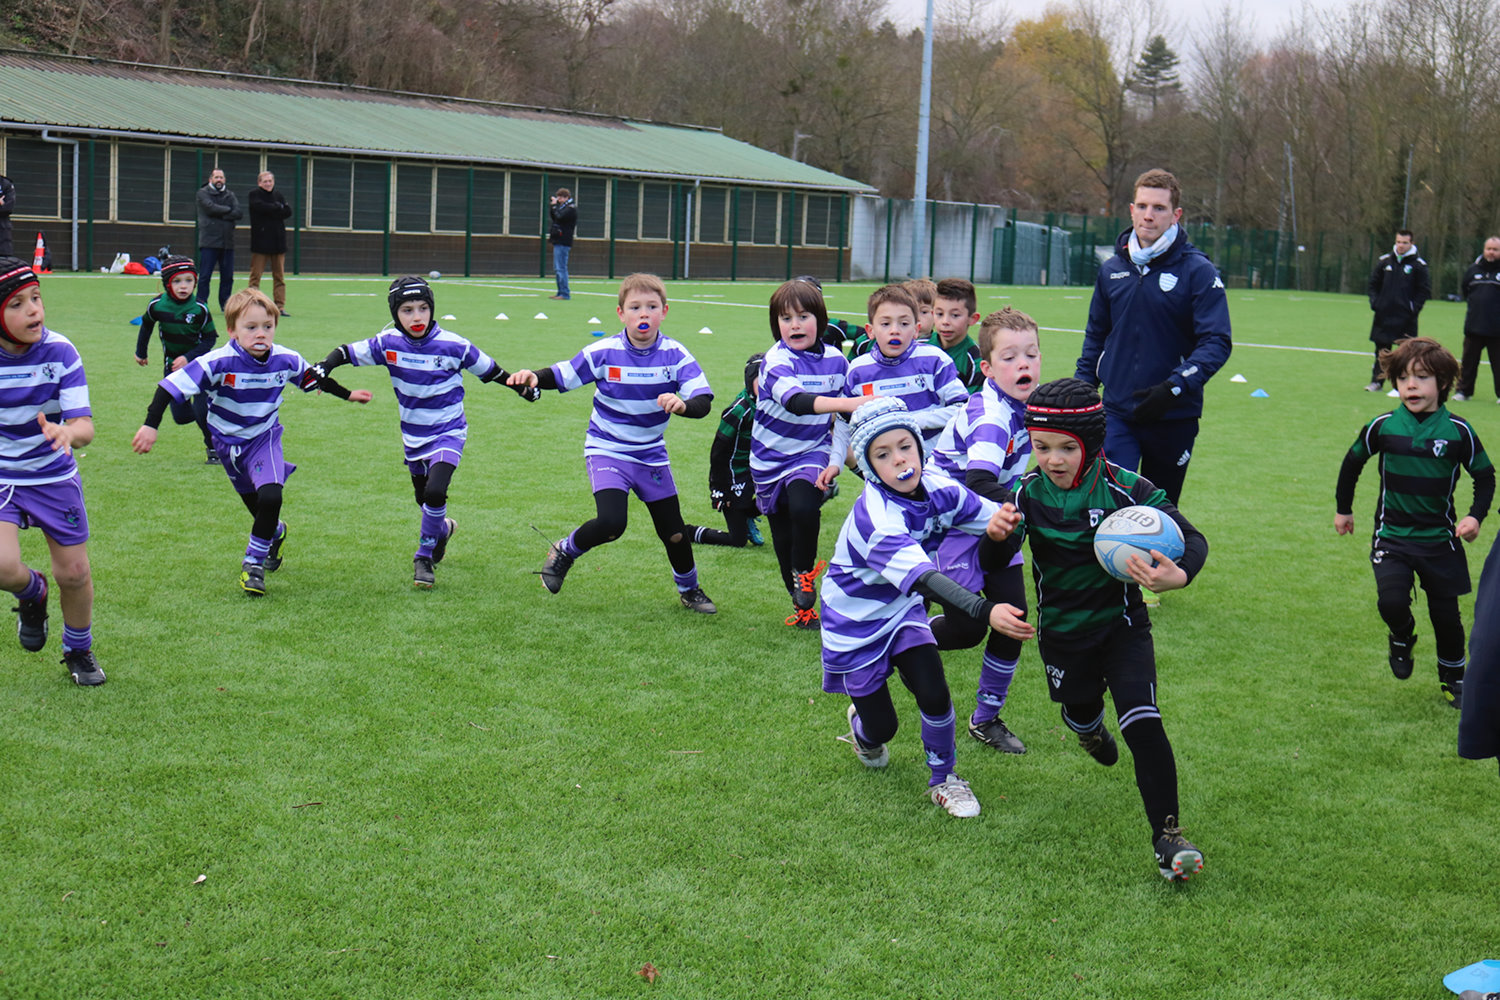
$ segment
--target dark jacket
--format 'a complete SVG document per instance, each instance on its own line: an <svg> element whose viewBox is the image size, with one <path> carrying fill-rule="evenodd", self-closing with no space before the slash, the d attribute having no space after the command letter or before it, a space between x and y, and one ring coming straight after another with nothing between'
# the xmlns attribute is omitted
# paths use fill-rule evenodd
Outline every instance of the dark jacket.
<svg viewBox="0 0 1500 1000"><path fill-rule="evenodd" d="M1470 638L1468 671L1465 678L1458 731L1458 755L1470 759L1484 759L1500 756L1500 538L1496 538L1486 559L1479 580L1474 609L1473 627Z"/></svg>
<svg viewBox="0 0 1500 1000"><path fill-rule="evenodd" d="M1399 260L1393 252L1381 256L1372 272L1367 289L1371 309L1374 313L1370 339L1377 343L1390 343L1398 339L1418 335L1418 314L1431 296L1431 280L1427 264L1414 249Z"/></svg>
<svg viewBox="0 0 1500 1000"><path fill-rule="evenodd" d="M287 250L285 219L290 217L292 208L275 188L268 192L257 186L247 195L247 204L250 220L250 248L252 253L275 255L285 254Z"/></svg>
<svg viewBox="0 0 1500 1000"><path fill-rule="evenodd" d="M1461 294L1468 303L1464 329L1465 336L1488 338L1500 337L1500 261L1490 263L1480 256L1467 270L1461 282Z"/></svg>
<svg viewBox="0 0 1500 1000"><path fill-rule="evenodd" d="M1180 230L1170 249L1147 264L1144 274L1129 258L1127 229L1117 240L1116 253L1100 266L1075 376L1095 386L1103 382L1106 412L1128 420L1140 401L1133 393L1168 381L1182 390L1176 403L1159 419L1168 420L1201 417L1204 384L1229 358L1232 348L1230 319L1224 285L1210 259L1188 242L1185 229Z"/></svg>
<svg viewBox="0 0 1500 1000"><path fill-rule="evenodd" d="M197 210L198 246L232 250L234 246L234 223L243 217L237 198L227 187L221 192L215 192L211 185L206 184L198 190L196 197Z"/></svg>
<svg viewBox="0 0 1500 1000"><path fill-rule="evenodd" d="M560 204L549 205L549 210L552 221L548 237L555 245L572 247L577 221L577 211L573 201L570 199Z"/></svg>
<svg viewBox="0 0 1500 1000"><path fill-rule="evenodd" d="M11 215L16 205L16 192L14 184L5 176L0 175L0 255L7 256L15 254L13 248Z"/></svg>

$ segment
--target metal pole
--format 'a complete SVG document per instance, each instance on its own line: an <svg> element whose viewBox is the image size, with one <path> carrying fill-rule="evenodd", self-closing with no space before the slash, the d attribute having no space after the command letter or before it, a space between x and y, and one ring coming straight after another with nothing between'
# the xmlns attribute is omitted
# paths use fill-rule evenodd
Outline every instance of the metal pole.
<svg viewBox="0 0 1500 1000"><path fill-rule="evenodd" d="M835 282L843 282L843 267L846 235L847 229L847 210L849 199L848 194L840 195L839 209L839 235L838 252L836 258Z"/></svg>
<svg viewBox="0 0 1500 1000"><path fill-rule="evenodd" d="M550 232L550 225L541 235L539 241L539 278L546 278L547 237ZM549 177L548 173L544 171L542 175L542 197L548 200ZM548 216L550 220L550 210Z"/></svg>
<svg viewBox="0 0 1500 1000"><path fill-rule="evenodd" d="M796 212L797 200L796 191L786 193L789 199L787 217L787 234L786 269L785 280L790 280L793 275L793 247L796 236Z"/></svg>
<svg viewBox="0 0 1500 1000"><path fill-rule="evenodd" d="M920 94L917 157L914 186L914 227L911 250L910 277L917 278L925 272L921 259L923 238L926 225L926 197L931 105L931 92L933 49L933 0L926 0L922 72Z"/></svg>

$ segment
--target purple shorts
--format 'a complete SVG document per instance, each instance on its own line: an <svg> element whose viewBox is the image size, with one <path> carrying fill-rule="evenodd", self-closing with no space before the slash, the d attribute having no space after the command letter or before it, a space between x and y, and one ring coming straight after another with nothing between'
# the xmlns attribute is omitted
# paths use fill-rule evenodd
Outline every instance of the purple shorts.
<svg viewBox="0 0 1500 1000"><path fill-rule="evenodd" d="M797 468L771 483L763 484L756 482L756 502L759 512L763 514L773 513L781 506L783 494L788 484L799 479L815 486L818 477L826 466L814 466L810 465Z"/></svg>
<svg viewBox="0 0 1500 1000"><path fill-rule="evenodd" d="M586 467L592 492L615 489L629 492L633 490L643 502L650 503L678 495L670 467L649 465L603 456L586 456Z"/></svg>
<svg viewBox="0 0 1500 1000"><path fill-rule="evenodd" d="M267 432L247 444L231 445L214 436L214 448L236 492L241 494L254 493L263 485L284 483L297 466L285 461L281 449L282 427L278 422Z"/></svg>
<svg viewBox="0 0 1500 1000"><path fill-rule="evenodd" d="M75 473L71 478L49 484L33 486L0 486L0 500L5 501L0 508L0 521L17 524L20 528L39 527L47 537L64 546L83 544L89 537L89 528L79 474Z"/></svg>
<svg viewBox="0 0 1500 1000"><path fill-rule="evenodd" d="M969 591L979 594L983 584L983 574L979 562L979 549L981 536L970 535L960 530L949 530L939 543L934 559L939 571Z"/></svg>
<svg viewBox="0 0 1500 1000"><path fill-rule="evenodd" d="M881 654L868 664L850 671L836 672L824 668L822 689L829 693L841 693L853 697L861 697L879 691L894 671L892 658L902 652L921 645L935 645L936 641L929 627L926 613L920 604L907 613L905 619L889 639L889 644Z"/></svg>
<svg viewBox="0 0 1500 1000"><path fill-rule="evenodd" d="M411 475L429 475L432 465L439 463L445 463L457 467L461 461L463 448L463 441L456 442L457 447L447 447L454 442L450 441L443 442L445 446L429 452L423 458L417 459L407 458L406 463Z"/></svg>

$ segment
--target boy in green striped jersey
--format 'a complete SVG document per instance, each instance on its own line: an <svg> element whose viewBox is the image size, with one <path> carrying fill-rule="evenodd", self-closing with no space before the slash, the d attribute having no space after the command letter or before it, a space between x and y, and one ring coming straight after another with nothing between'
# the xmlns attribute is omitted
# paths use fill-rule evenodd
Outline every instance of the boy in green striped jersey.
<svg viewBox="0 0 1500 1000"><path fill-rule="evenodd" d="M1337 479L1335 529L1341 535L1353 533L1352 505L1356 483L1366 461L1379 452L1380 485L1370 557L1377 586L1377 609L1389 628L1389 665L1398 680L1412 676L1415 621L1411 611L1414 581L1419 580L1426 595L1437 655L1437 667L1442 693L1454 708L1459 708L1466 665L1465 634L1457 599L1471 590L1467 558L1461 542L1474 542L1495 492L1495 470L1470 423L1446 410L1445 403L1459 373L1458 360L1435 340L1415 336L1380 354L1382 367L1403 400L1393 412L1376 416L1363 429L1345 457ZM1468 515L1457 518L1454 496L1460 466L1468 471L1475 491Z"/></svg>
<svg viewBox="0 0 1500 1000"><path fill-rule="evenodd" d="M1017 528L1015 545L1029 539L1038 606L1037 637L1052 700L1060 704L1064 723L1079 735L1080 745L1101 764L1112 765L1119 759L1118 745L1104 723L1104 694L1107 688L1115 705L1120 732L1130 750L1161 876L1181 881L1203 869L1203 853L1186 839L1180 825L1176 761L1156 703L1156 670L1150 620L1141 595L1142 586L1156 592L1185 587L1204 566L1207 540L1149 480L1108 462L1103 453L1105 415L1099 392L1082 380L1067 377L1037 386L1027 399L1025 421L1037 467L1019 481L1012 504L1003 507ZM1175 562L1155 550L1153 566L1134 555L1128 560L1133 582L1120 582L1107 574L1094 556L1093 543L1098 525L1114 511L1139 504L1158 508L1181 528L1185 543L1185 554Z"/></svg>
<svg viewBox="0 0 1500 1000"><path fill-rule="evenodd" d="M723 411L710 452L709 487L711 506L724 515L727 531L691 524L683 525L695 544L712 544L743 548L748 543L761 547L765 542L758 528L754 486L749 467L751 439L760 364L765 354L757 352L748 358L744 370L744 388Z"/></svg>

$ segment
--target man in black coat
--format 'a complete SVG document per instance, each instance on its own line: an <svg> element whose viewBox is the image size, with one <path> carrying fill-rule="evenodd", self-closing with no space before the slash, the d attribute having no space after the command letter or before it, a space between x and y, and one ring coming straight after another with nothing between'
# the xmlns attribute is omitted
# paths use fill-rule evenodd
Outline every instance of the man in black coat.
<svg viewBox="0 0 1500 1000"><path fill-rule="evenodd" d="M1497 401L1500 401L1500 368L1496 356L1500 340L1500 236L1491 236L1485 242L1482 254L1467 270L1461 282L1461 294L1467 302L1461 370L1453 400L1464 401L1474 397L1480 356L1487 349Z"/></svg>
<svg viewBox="0 0 1500 1000"><path fill-rule="evenodd" d="M551 199L549 209L552 221L548 235L553 245L553 254L557 288L557 293L549 298L559 300L570 300L569 273L569 261L578 215L569 188L559 188Z"/></svg>
<svg viewBox="0 0 1500 1000"><path fill-rule="evenodd" d="M1418 335L1418 315L1431 296L1431 279L1426 262L1419 256L1410 231L1402 229L1396 233L1392 252L1380 257L1369 280L1367 290L1371 309L1374 314L1370 338L1374 343L1375 360L1370 383L1365 387L1368 392L1382 391L1384 378L1379 361L1380 352L1391 348L1395 342Z"/></svg>
<svg viewBox="0 0 1500 1000"><path fill-rule="evenodd" d="M234 265L235 224L243 215L236 197L227 187L224 170L216 168L211 172L209 182L199 189L196 195L199 259L198 264L199 282L196 298L201 303L207 303L210 283L216 266L219 271L218 299L221 311L232 293Z"/></svg>
<svg viewBox="0 0 1500 1000"><path fill-rule="evenodd" d="M0 175L0 256L13 256L13 247L11 215L15 207L16 201L16 192L14 184L5 176Z"/></svg>
<svg viewBox="0 0 1500 1000"><path fill-rule="evenodd" d="M269 171L263 171L258 178L258 186L250 191L247 198L250 221L252 258L248 286L259 290L261 275L269 264L273 280L273 301L283 316L288 315L285 308L284 258L287 248L285 221L292 214L292 208L281 194L275 188L275 176Z"/></svg>

